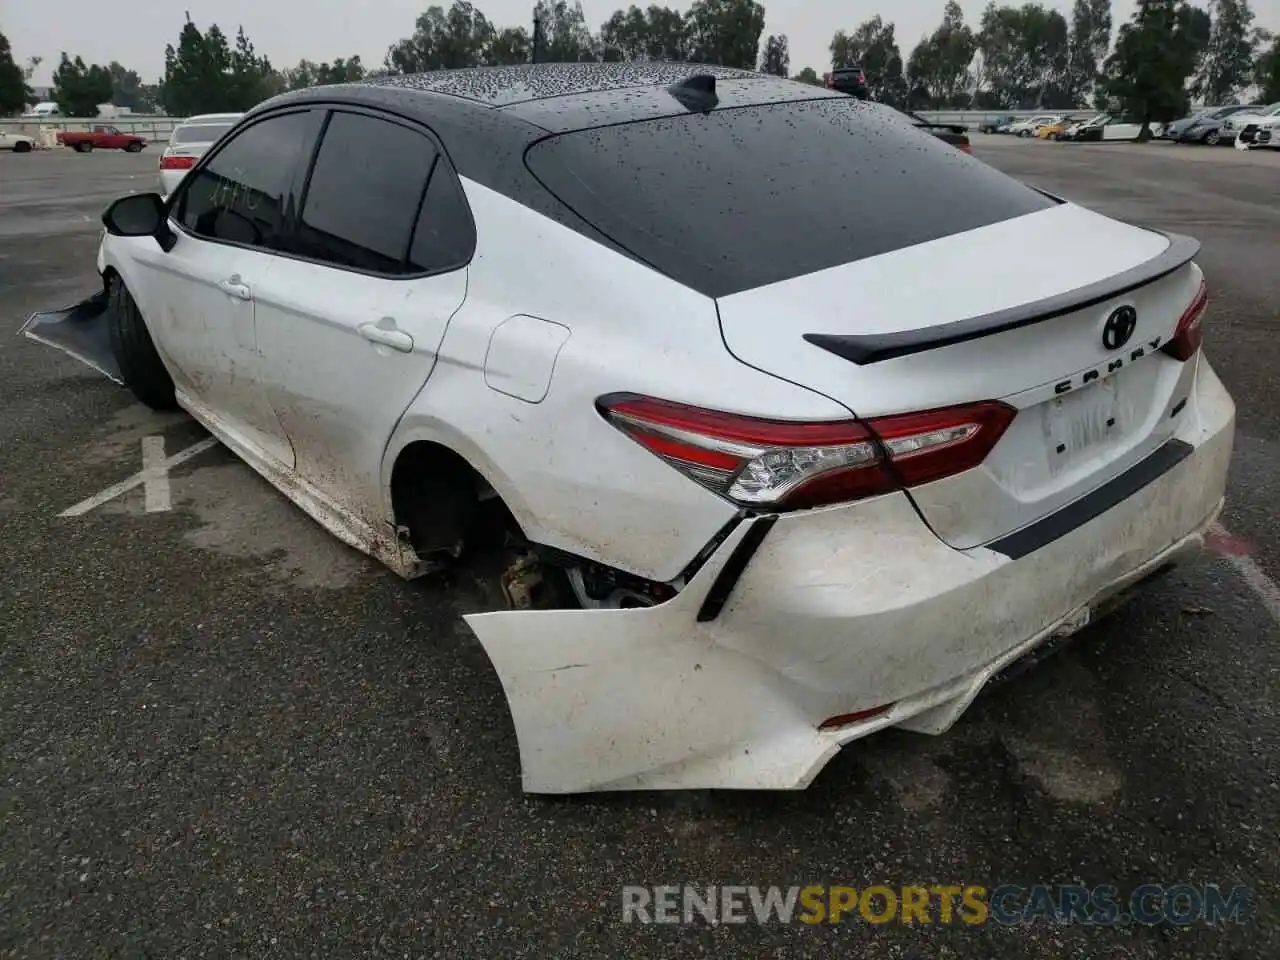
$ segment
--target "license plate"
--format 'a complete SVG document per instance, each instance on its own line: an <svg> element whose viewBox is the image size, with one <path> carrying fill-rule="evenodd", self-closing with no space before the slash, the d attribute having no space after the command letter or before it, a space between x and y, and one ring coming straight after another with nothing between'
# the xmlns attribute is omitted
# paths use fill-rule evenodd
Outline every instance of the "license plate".
<svg viewBox="0 0 1280 960"><path fill-rule="evenodd" d="M1110 377L1095 382L1084 388L1053 399L1045 405L1045 423L1051 463L1065 465L1104 444L1121 433L1123 426L1120 422L1120 406L1117 383L1118 377Z"/></svg>

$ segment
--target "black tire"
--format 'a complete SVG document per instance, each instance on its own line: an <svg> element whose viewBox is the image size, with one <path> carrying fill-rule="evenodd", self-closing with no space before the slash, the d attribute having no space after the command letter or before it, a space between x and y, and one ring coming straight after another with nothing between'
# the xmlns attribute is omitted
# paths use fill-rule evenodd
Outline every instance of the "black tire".
<svg viewBox="0 0 1280 960"><path fill-rule="evenodd" d="M13 147L13 152L18 153L22 153L31 152L31 144L25 141L17 141Z"/></svg>
<svg viewBox="0 0 1280 960"><path fill-rule="evenodd" d="M77 152L86 153L93 151L93 144L88 141L82 141L76 144L75 149Z"/></svg>
<svg viewBox="0 0 1280 960"><path fill-rule="evenodd" d="M1221 138L1218 130L1210 130L1203 135L1201 142L1206 145L1215 146L1219 143Z"/></svg>
<svg viewBox="0 0 1280 960"><path fill-rule="evenodd" d="M131 142L124 148L126 152L133 153L142 152L143 146L140 142Z"/></svg>
<svg viewBox="0 0 1280 960"><path fill-rule="evenodd" d="M140 402L154 410L171 410L177 407L174 384L159 356L136 304L119 277L114 277L110 283L107 312L111 347L125 383Z"/></svg>
<svg viewBox="0 0 1280 960"><path fill-rule="evenodd" d="M1018 136L1021 138L1028 138L1032 136L1031 131L1025 129L1018 132Z"/></svg>

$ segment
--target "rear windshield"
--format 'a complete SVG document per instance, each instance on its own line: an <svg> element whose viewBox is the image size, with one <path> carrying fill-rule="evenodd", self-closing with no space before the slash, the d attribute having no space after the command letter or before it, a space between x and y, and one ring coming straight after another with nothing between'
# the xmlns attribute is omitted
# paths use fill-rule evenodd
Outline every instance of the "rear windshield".
<svg viewBox="0 0 1280 960"><path fill-rule="evenodd" d="M218 124L193 124L176 128L171 137L171 142L178 143L213 143L233 127L233 122Z"/></svg>
<svg viewBox="0 0 1280 960"><path fill-rule="evenodd" d="M526 155L530 170L559 198L616 243L661 272L709 296L720 297L1011 219L1053 206L1056 202L962 153L931 134L912 127L899 113L849 97L722 110L568 133L539 142Z"/></svg>

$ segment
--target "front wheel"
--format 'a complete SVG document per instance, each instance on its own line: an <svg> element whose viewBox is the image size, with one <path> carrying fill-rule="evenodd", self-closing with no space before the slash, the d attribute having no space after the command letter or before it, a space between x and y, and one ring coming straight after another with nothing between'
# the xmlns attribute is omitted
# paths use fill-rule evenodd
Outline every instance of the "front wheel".
<svg viewBox="0 0 1280 960"><path fill-rule="evenodd" d="M176 407L175 386L161 360L135 302L118 275L111 280L108 296L108 324L111 347L125 384L140 402L155 410L170 410Z"/></svg>
<svg viewBox="0 0 1280 960"><path fill-rule="evenodd" d="M1024 138L1028 138L1031 136L1031 132L1028 130L1019 131L1019 137Z"/></svg>
<svg viewBox="0 0 1280 960"><path fill-rule="evenodd" d="M19 141L13 145L13 152L18 153L23 153L30 152L32 148L30 143L25 141Z"/></svg>
<svg viewBox="0 0 1280 960"><path fill-rule="evenodd" d="M1211 146L1215 146L1219 144L1221 137L1220 133L1216 130L1211 130L1202 137L1202 143Z"/></svg>

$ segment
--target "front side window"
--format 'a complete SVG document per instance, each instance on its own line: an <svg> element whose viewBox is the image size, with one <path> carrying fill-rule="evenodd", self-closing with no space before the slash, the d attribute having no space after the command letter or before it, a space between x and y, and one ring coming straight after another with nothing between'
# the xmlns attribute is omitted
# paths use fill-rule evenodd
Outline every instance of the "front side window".
<svg viewBox="0 0 1280 960"><path fill-rule="evenodd" d="M284 249L289 218L295 212L294 186L298 173L310 155L324 113L317 111L303 111L271 117L244 129L184 181L173 208L176 220L189 231L206 239L252 246L274 251Z"/></svg>
<svg viewBox="0 0 1280 960"><path fill-rule="evenodd" d="M439 153L429 137L406 126L363 114L334 112L327 127L308 184L292 252L334 266L387 275L401 275L418 272L408 265L409 250L429 179Z"/></svg>

